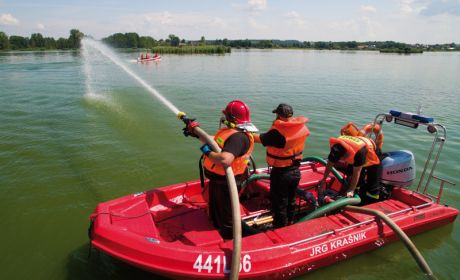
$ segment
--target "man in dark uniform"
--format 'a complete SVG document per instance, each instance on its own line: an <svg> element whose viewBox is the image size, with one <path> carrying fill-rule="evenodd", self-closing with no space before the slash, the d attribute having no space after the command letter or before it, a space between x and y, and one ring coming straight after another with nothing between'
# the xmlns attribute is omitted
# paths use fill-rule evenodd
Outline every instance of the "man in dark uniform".
<svg viewBox="0 0 460 280"><path fill-rule="evenodd" d="M267 148L267 155L266 159L267 163L271 168L270 175L270 197L274 219L273 224L274 228L279 228L288 225L293 221L295 209L295 195L301 176L299 168L305 141L309 134L309 131L305 124L309 120L302 116L294 117L292 106L282 103L272 112L276 114L276 118L268 132L260 134L254 134L254 138L255 142L260 143Z"/></svg>
<svg viewBox="0 0 460 280"><path fill-rule="evenodd" d="M235 100L230 102L223 111L224 117L221 121L227 126L217 131L214 139L221 149L221 152L213 152L207 143L201 147L204 157L203 164L205 175L209 180L208 188L209 190L209 214L215 226L219 229L221 236L225 239L232 239L233 235L233 227L232 212L229 189L225 171L226 167L231 166L234 174L238 189L240 189L241 183L247 178L248 172L248 160L254 145L254 141L251 133L257 130L254 125L250 122L250 114L249 107L243 102L239 100Z"/></svg>
<svg viewBox="0 0 460 280"><path fill-rule="evenodd" d="M341 162L347 164L345 172L349 178L349 185L345 195L348 197L353 197L357 188L361 186L359 194L365 203L370 201L379 199L379 188L380 174L379 170L380 166L379 151L378 147L373 140L363 136L359 136L358 132L354 133L353 131L342 129L340 138L330 138L330 152L328 157L328 161L322 181L320 183L320 189L324 190L326 180L333 166Z"/></svg>

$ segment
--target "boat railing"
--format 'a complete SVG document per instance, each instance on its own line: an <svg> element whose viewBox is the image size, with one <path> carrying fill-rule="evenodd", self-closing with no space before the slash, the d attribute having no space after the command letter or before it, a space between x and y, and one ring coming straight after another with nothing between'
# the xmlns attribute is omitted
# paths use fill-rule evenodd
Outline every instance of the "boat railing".
<svg viewBox="0 0 460 280"><path fill-rule="evenodd" d="M432 175L431 176L432 178L438 181L439 181L439 189L437 194L435 195L428 192L428 185L426 185L423 191L423 194L437 201L436 202L436 203L440 204L440 198L441 198L444 186L446 183L452 186L455 186L456 184L448 180Z"/></svg>
<svg viewBox="0 0 460 280"><path fill-rule="evenodd" d="M375 118L374 125L382 125L384 121L389 122L393 122L399 125L415 129L421 126L425 126L429 134L433 135L433 141L424 165L416 190L416 192L427 196L439 203L445 183L454 186L454 183L436 176L434 174L441 152L447 137L447 133L446 128L442 125L434 122L434 118L418 114L408 113L391 110L389 113L378 114ZM439 189L437 195L430 194L428 191L432 179L440 181Z"/></svg>

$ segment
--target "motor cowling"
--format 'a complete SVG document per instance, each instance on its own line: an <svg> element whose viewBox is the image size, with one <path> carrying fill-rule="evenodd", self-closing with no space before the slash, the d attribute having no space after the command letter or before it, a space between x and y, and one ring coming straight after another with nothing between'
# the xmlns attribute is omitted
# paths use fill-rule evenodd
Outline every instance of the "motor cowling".
<svg viewBox="0 0 460 280"><path fill-rule="evenodd" d="M412 152L405 150L400 150L398 151L389 152L383 154L381 162L382 169L382 183L393 186L398 187L409 187L416 177L416 171L415 158Z"/></svg>

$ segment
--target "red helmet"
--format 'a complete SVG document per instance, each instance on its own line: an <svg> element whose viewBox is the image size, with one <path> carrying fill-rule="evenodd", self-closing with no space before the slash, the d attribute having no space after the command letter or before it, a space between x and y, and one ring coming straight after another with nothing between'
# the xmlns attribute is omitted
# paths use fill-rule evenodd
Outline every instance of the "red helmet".
<svg viewBox="0 0 460 280"><path fill-rule="evenodd" d="M249 123L251 122L250 117L250 111L248 106L243 102L239 100L235 100L230 102L229 102L225 109L222 111L226 117L227 121L237 124L242 124Z"/></svg>

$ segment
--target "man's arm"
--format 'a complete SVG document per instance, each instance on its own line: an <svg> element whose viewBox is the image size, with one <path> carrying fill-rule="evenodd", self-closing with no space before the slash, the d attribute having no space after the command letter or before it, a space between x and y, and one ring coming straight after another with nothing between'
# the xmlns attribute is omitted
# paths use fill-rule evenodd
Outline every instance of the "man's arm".
<svg viewBox="0 0 460 280"><path fill-rule="evenodd" d="M211 151L207 156L213 163L222 165L225 167L226 167L230 166L235 158L235 157L232 153L223 151L224 152L215 152Z"/></svg>
<svg viewBox="0 0 460 280"><path fill-rule="evenodd" d="M254 141L254 142L259 143L261 143L260 134L256 133L251 134L253 135Z"/></svg>
<svg viewBox="0 0 460 280"><path fill-rule="evenodd" d="M278 148L284 148L286 143L286 139L285 138L279 131L275 129L272 129L268 131L268 132L260 134L253 134L255 143L260 143L264 146L266 147L268 146Z"/></svg>

